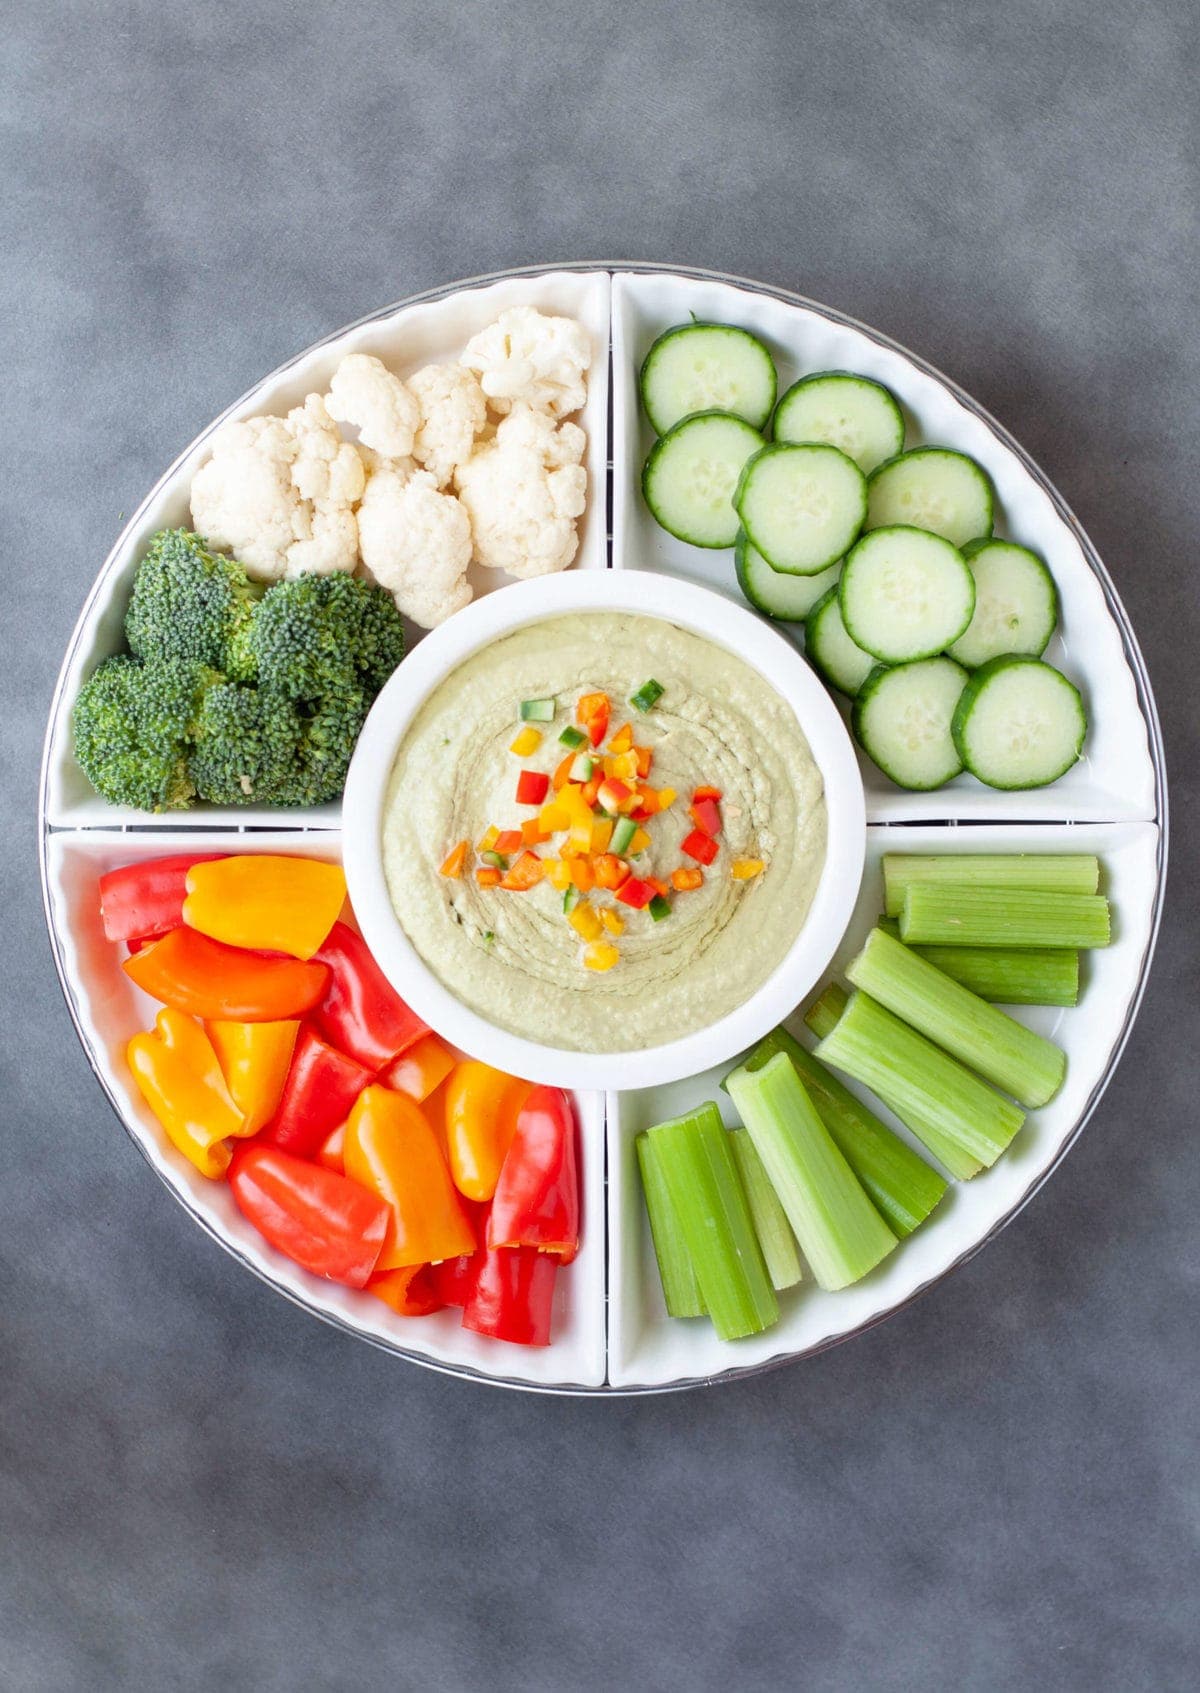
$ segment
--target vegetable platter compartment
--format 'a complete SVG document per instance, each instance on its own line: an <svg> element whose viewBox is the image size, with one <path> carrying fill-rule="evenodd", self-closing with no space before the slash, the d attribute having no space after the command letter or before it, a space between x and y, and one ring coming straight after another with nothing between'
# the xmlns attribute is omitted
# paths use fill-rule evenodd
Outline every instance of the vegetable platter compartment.
<svg viewBox="0 0 1200 1693"><path fill-rule="evenodd" d="M880 1321L967 1259L1019 1210L1061 1161L1099 1100L1121 1053L1142 995L1161 910L1167 839L1165 772L1153 698L1133 633L1109 577L1077 522L1043 473L977 404L920 359L843 315L784 291L699 271L581 263L462 281L399 303L331 335L255 385L184 452L135 513L97 576L69 645L51 708L39 796L43 887L52 945L71 1015L97 1079L135 1143L188 1212L233 1256L303 1308L401 1357L461 1376L524 1389L578 1394L662 1391L730 1379L813 1354ZM593 351L582 424L589 492L573 569L650 571L700 583L741 602L731 550L690 546L656 523L642 495L641 471L656 438L639 398L639 371L652 344L669 328L694 321L739 326L766 344L778 375L778 394L808 373L847 371L885 385L900 403L908 448L930 444L971 455L995 485L994 533L1039 553L1056 583L1061 615L1044 657L1078 686L1090 722L1082 758L1056 783L1023 791L990 789L967 773L930 792L900 789L860 752L867 815L866 868L856 910L831 965L837 974L854 958L882 910L881 864L884 854L1097 854L1113 918L1112 945L1082 955L1082 1002L1072 1010L1024 1005L1015 1016L1066 1051L1066 1080L1054 1099L1033 1112L1003 1157L972 1180L955 1182L925 1222L865 1277L836 1292L819 1289L811 1274L779 1296L779 1322L752 1337L723 1341L708 1320L667 1317L639 1180L635 1136L714 1100L727 1124L736 1121L720 1070L618 1094L575 1092L582 1213L579 1253L555 1282L552 1345L539 1348L495 1342L460 1326L453 1308L418 1317L398 1316L377 1298L311 1275L270 1248L237 1208L226 1183L206 1180L163 1136L124 1063L126 1042L153 1019L154 1005L130 980L101 925L96 882L106 871L176 853L286 854L341 862L341 807L196 806L188 813L146 813L112 805L93 792L72 754L71 709L81 684L119 644L134 574L152 534L188 523L189 485L220 423L299 405L349 351L377 354L402 378L431 361L455 358L466 341L514 305L570 317L583 326ZM924 1153L896 1117L872 1101L879 1118ZM476 594L493 590L494 573L470 568ZM799 1006L787 1025L811 1049Z"/></svg>

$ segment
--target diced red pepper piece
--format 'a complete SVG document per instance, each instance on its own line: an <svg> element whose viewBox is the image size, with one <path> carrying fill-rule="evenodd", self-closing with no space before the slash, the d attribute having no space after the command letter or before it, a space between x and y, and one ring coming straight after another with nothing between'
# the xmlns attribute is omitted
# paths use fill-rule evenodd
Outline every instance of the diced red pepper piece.
<svg viewBox="0 0 1200 1693"><path fill-rule="evenodd" d="M533 1247L556 1256L562 1264L570 1263L578 1252L580 1220L575 1118L569 1096L561 1089L537 1085L530 1091L518 1116L516 1130L502 1165L489 1217L486 1237L489 1248Z"/></svg>
<svg viewBox="0 0 1200 1693"><path fill-rule="evenodd" d="M503 856L508 856L518 851L523 845L521 830L517 829L502 830L498 835L492 850Z"/></svg>
<svg viewBox="0 0 1200 1693"><path fill-rule="evenodd" d="M718 802L710 798L706 798L694 802L689 809L689 815L697 827L706 834L714 838L720 834L722 826L721 816Z"/></svg>
<svg viewBox="0 0 1200 1693"><path fill-rule="evenodd" d="M545 799L549 790L550 778L546 773L530 770L524 770L519 774L516 792L516 803L524 805L540 805Z"/></svg>
<svg viewBox="0 0 1200 1693"><path fill-rule="evenodd" d="M462 1326L477 1333L518 1344L534 1346L549 1345L554 1288L559 1266L558 1258L531 1247L485 1249L463 1311Z"/></svg>
<svg viewBox="0 0 1200 1693"><path fill-rule="evenodd" d="M342 922L337 922L314 958L329 968L329 985L313 1017L319 1030L333 1046L376 1073L428 1032L428 1026L405 1004L379 968L362 937Z"/></svg>
<svg viewBox="0 0 1200 1693"><path fill-rule="evenodd" d="M195 864L211 861L223 855L184 854L169 856L123 866L109 872L99 878L100 911L106 938L111 941L141 941L162 935L182 925L187 871Z"/></svg>
<svg viewBox="0 0 1200 1693"><path fill-rule="evenodd" d="M597 798L600 805L608 812L619 814L630 810L637 802L636 791L618 778L612 777L603 780L598 789Z"/></svg>
<svg viewBox="0 0 1200 1693"><path fill-rule="evenodd" d="M261 1130L260 1142L278 1146L300 1158L314 1157L332 1131L345 1120L362 1090L372 1082L372 1071L328 1045L307 1025L301 1027L280 1103L271 1121Z"/></svg>
<svg viewBox="0 0 1200 1693"><path fill-rule="evenodd" d="M631 876L616 890L615 896L618 901L636 909L644 909L655 895L655 887L648 881Z"/></svg>
<svg viewBox="0 0 1200 1693"><path fill-rule="evenodd" d="M695 788L692 797L693 803L698 803L704 800L712 800L719 803L723 798L722 790L710 785L703 785Z"/></svg>
<svg viewBox="0 0 1200 1693"><path fill-rule="evenodd" d="M717 841L703 831L697 828L690 832L681 843L681 852L706 866L711 864L717 856L719 849Z"/></svg>
<svg viewBox="0 0 1200 1693"><path fill-rule="evenodd" d="M499 885L504 889L511 891L528 891L542 880L544 872L542 859L534 852L526 849L515 862L502 876Z"/></svg>
<svg viewBox="0 0 1200 1693"><path fill-rule="evenodd" d="M277 1148L245 1142L235 1151L229 1173L230 1188L239 1209L273 1247L312 1273L359 1289L367 1285L381 1252L390 1218L387 1204L354 1181L320 1165L307 1162Z"/></svg>

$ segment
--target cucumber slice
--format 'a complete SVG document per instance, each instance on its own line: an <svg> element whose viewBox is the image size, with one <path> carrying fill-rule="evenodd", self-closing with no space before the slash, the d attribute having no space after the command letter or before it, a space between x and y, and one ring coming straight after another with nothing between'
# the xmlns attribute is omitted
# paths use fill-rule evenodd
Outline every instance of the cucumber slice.
<svg viewBox="0 0 1200 1693"><path fill-rule="evenodd" d="M742 592L751 605L773 619L796 622L804 620L820 598L837 582L841 566L837 564L815 576L797 576L776 571L750 543L744 532L739 532L735 547L734 559L737 579Z"/></svg>
<svg viewBox="0 0 1200 1693"><path fill-rule="evenodd" d="M1040 656L1048 643L1058 620L1058 598L1055 583L1043 560L1034 552L1013 542L982 538L964 546L963 555L974 578L976 590L975 609L966 631L948 650L953 657L972 670L995 657L1010 654Z"/></svg>
<svg viewBox="0 0 1200 1693"><path fill-rule="evenodd" d="M963 762L951 731L955 710L968 680L967 672L953 660L943 656L873 670L859 691L852 712L852 728L857 739L872 760L898 786L912 790L929 790L940 786L961 772Z"/></svg>
<svg viewBox="0 0 1200 1693"><path fill-rule="evenodd" d="M973 538L990 536L993 527L994 491L988 474L969 456L942 448L919 448L900 454L879 466L870 477L866 529L905 525L927 530L960 547Z"/></svg>
<svg viewBox="0 0 1200 1693"><path fill-rule="evenodd" d="M1088 726L1080 691L1059 671L1039 659L1021 655L1005 655L990 660L974 672L959 701L953 717L953 739L964 764L979 780L992 787L1007 790L1041 787L1059 779L1079 759Z"/></svg>
<svg viewBox="0 0 1200 1693"><path fill-rule="evenodd" d="M838 589L836 583L825 594L806 618L805 651L809 661L828 686L853 699L875 667L875 659L858 646L847 633L842 619Z"/></svg>
<svg viewBox="0 0 1200 1693"><path fill-rule="evenodd" d="M865 474L902 451L905 433L904 419L892 393L882 385L850 372L813 373L794 384L781 398L774 416L773 437L779 443L824 443L837 447L853 460Z"/></svg>
<svg viewBox="0 0 1200 1693"><path fill-rule="evenodd" d="M744 467L735 496L735 505L751 543L773 568L788 574L815 576L840 560L860 531L866 511L866 483L861 471L845 454L828 445L773 445L762 448Z"/></svg>
<svg viewBox="0 0 1200 1693"><path fill-rule="evenodd" d="M658 439L647 458L642 477L643 495L658 524L681 540L706 548L732 547L740 524L732 501L744 464L764 446L761 434L740 418L720 411L705 411L686 418Z"/></svg>
<svg viewBox="0 0 1200 1693"><path fill-rule="evenodd" d="M974 580L960 552L949 542L927 531L897 526L873 531L856 543L846 561L839 584L842 617L851 639L886 664L936 656L964 633L971 619L975 600Z"/></svg>
<svg viewBox="0 0 1200 1693"><path fill-rule="evenodd" d="M744 329L722 324L690 323L670 328L652 344L640 372L640 396L651 425L660 436L685 417L700 411L717 410L738 416L760 430L766 423L776 399L777 378L771 355L762 342Z"/></svg>

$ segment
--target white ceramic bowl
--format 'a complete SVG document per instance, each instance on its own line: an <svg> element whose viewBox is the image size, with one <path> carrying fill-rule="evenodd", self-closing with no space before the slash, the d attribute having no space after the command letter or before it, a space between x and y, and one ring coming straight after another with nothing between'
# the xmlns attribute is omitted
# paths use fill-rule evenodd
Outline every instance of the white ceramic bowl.
<svg viewBox="0 0 1200 1693"><path fill-rule="evenodd" d="M782 1020L817 982L844 932L858 895L865 851L865 807L857 760L843 722L827 693L795 648L762 620L704 588L655 574L614 571L566 574L526 582L474 603L423 639L381 692L361 733L348 777L343 806L344 859L350 893L359 924L377 960L402 996L442 1036L495 1066L547 1084L586 1088L637 1088L674 1080L733 1058ZM570 612L621 611L663 619L723 647L754 668L792 707L824 780L829 825L825 861L806 922L780 965L739 1009L664 1046L609 1053L583 1053L555 1048L515 1036L463 1005L419 956L392 910L383 869L381 843L384 804L395 755L408 727L427 696L474 652L521 627Z"/></svg>

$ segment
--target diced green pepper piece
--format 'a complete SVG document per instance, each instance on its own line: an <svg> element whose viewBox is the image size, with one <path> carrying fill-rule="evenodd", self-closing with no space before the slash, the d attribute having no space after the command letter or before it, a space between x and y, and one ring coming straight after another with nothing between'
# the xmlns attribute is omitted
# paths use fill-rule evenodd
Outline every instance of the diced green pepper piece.
<svg viewBox="0 0 1200 1693"><path fill-rule="evenodd" d="M655 922L659 922L670 916L672 909L671 902L663 896L655 895L650 901L647 909Z"/></svg>
<svg viewBox="0 0 1200 1693"><path fill-rule="evenodd" d="M576 750L588 744L588 738L586 734L572 725L568 725L563 729L558 737L559 742L571 750Z"/></svg>
<svg viewBox="0 0 1200 1693"><path fill-rule="evenodd" d="M656 680L652 678L644 682L641 686L630 698L630 704L641 713L646 713L653 709L665 691L664 687Z"/></svg>
<svg viewBox="0 0 1200 1693"><path fill-rule="evenodd" d="M616 823L611 837L609 850L619 856L624 854L630 845L637 830L638 826L630 817L621 817Z"/></svg>
<svg viewBox="0 0 1200 1693"><path fill-rule="evenodd" d="M508 859L503 855L490 849L480 853L481 860L486 864L501 871L508 871Z"/></svg>
<svg viewBox="0 0 1200 1693"><path fill-rule="evenodd" d="M589 754L579 753L572 762L569 775L572 782L586 783L591 780L594 770L594 760Z"/></svg>
<svg viewBox="0 0 1200 1693"><path fill-rule="evenodd" d="M520 702L519 714L522 721L545 722L552 721L556 713L556 700L552 698L528 699Z"/></svg>

